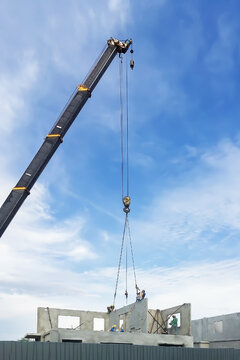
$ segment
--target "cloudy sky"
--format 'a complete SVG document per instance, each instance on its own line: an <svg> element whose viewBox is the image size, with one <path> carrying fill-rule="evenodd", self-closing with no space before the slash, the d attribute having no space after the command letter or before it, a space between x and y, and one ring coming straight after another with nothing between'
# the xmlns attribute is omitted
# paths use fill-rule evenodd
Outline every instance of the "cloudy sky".
<svg viewBox="0 0 240 360"><path fill-rule="evenodd" d="M122 39L133 38L135 69L129 73L129 143L131 212L129 216L134 251L138 285L146 290L150 308L162 309L185 303L192 303L192 319L240 311L239 305L240 287L240 128L239 124L240 108L239 96L240 88L239 2L219 0L164 0L140 1L120 0L58 1L54 0L37 2L26 0L20 2L3 0L0 4L0 193L0 201L3 202L30 162L75 88L84 78L111 36ZM38 306L103 311L112 303L124 221L121 199L120 109L119 100L119 59L116 57L75 122L18 213L0 240L0 340L14 340L36 330L36 311ZM121 271L116 306L125 306L124 289L124 271ZM129 278L129 302L134 301L134 282L130 271Z"/></svg>

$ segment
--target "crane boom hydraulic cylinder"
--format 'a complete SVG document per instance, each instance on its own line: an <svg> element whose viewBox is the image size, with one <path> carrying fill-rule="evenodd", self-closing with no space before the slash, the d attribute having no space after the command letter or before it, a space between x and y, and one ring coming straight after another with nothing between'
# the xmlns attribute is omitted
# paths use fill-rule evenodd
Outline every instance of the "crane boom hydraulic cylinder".
<svg viewBox="0 0 240 360"><path fill-rule="evenodd" d="M16 185L12 190L0 209L0 238L26 198L30 193L30 191L47 164L61 143L64 136L90 96L95 87L110 64L118 52L119 53L126 53L133 40L120 41L117 39L110 38L107 43L107 47L99 59L86 78L83 84L78 86L76 91L65 107L62 113L49 133L46 137L42 145Z"/></svg>

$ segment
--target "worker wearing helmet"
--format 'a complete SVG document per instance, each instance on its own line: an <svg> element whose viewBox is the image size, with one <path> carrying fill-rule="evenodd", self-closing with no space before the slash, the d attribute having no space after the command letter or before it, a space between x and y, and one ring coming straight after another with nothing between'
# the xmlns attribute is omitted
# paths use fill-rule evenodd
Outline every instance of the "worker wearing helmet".
<svg viewBox="0 0 240 360"><path fill-rule="evenodd" d="M115 323L110 330L110 332L116 332L117 325L116 327Z"/></svg>
<svg viewBox="0 0 240 360"><path fill-rule="evenodd" d="M145 290L142 290L140 294L141 300L143 300L145 298L146 294Z"/></svg>
<svg viewBox="0 0 240 360"><path fill-rule="evenodd" d="M171 325L171 332L172 336L174 331L176 336L177 335L178 321L177 317L175 316L177 315L172 315L172 320L169 324Z"/></svg>
<svg viewBox="0 0 240 360"><path fill-rule="evenodd" d="M115 308L114 305L109 305L111 306L107 307L108 314L112 312L114 309Z"/></svg>
<svg viewBox="0 0 240 360"><path fill-rule="evenodd" d="M143 300L145 298L146 294L145 290L142 290L140 293L139 289L137 293L136 301L139 302Z"/></svg>

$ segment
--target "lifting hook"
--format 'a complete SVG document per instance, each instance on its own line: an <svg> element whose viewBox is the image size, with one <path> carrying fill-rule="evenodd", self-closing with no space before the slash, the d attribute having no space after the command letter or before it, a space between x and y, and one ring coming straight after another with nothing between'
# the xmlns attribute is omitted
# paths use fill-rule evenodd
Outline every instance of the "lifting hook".
<svg viewBox="0 0 240 360"><path fill-rule="evenodd" d="M122 200L124 205L124 206L123 210L126 214L130 212L129 205L130 207L131 200L130 196L125 196L125 198L124 196Z"/></svg>
<svg viewBox="0 0 240 360"><path fill-rule="evenodd" d="M130 63L130 67L133 71L134 66L134 62L133 58L131 58ZM134 52L132 48L130 51L132 57L133 52Z"/></svg>

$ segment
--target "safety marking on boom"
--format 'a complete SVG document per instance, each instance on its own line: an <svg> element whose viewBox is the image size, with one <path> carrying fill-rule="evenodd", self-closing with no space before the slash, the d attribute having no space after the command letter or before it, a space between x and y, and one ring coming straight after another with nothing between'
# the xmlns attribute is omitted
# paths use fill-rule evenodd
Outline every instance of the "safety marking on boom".
<svg viewBox="0 0 240 360"><path fill-rule="evenodd" d="M61 136L61 134L49 134L45 137L47 138L51 138L58 137L60 140L62 144L63 140Z"/></svg>
<svg viewBox="0 0 240 360"><path fill-rule="evenodd" d="M88 91L89 95L90 98L91 96L91 90L89 88L82 84L78 85L77 89L78 87L78 91Z"/></svg>
<svg viewBox="0 0 240 360"><path fill-rule="evenodd" d="M30 191L25 187L14 187L13 190L25 190L29 195L30 193Z"/></svg>

